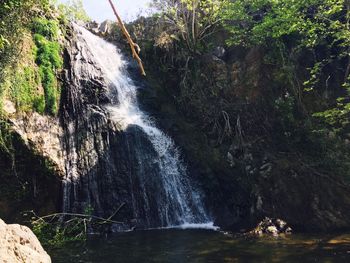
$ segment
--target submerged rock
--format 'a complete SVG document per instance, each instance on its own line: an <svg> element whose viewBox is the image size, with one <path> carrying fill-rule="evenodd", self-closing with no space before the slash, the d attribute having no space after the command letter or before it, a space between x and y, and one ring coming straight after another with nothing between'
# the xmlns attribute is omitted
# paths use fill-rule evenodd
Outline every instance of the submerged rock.
<svg viewBox="0 0 350 263"><path fill-rule="evenodd" d="M32 263L51 263L51 258L47 253L42 247L39 241L32 231L28 227L16 224L7 225L5 222L0 219L0 262L19 263L19 262Z"/></svg>

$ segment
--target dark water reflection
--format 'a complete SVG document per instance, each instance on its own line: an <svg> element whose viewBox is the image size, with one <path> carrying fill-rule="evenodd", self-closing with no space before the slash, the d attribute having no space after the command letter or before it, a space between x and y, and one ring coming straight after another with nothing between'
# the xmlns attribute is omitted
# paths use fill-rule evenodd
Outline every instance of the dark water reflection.
<svg viewBox="0 0 350 263"><path fill-rule="evenodd" d="M343 263L350 262L350 235L294 235L276 238L261 238L257 239L233 238L218 232L201 230L154 230L150 231L142 231L119 234L109 239L97 238L89 241L84 244L71 244L63 248L49 251L54 263L87 262L95 263L114 262L122 263L137 262L172 262L176 263L189 262L229 262L250 263L277 262L296 263L321 262L328 263L339 262Z"/></svg>

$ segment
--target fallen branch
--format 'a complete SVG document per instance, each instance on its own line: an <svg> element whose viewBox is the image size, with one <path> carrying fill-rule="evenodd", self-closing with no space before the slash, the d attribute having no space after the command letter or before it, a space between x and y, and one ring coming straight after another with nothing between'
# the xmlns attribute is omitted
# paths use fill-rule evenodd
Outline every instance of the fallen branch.
<svg viewBox="0 0 350 263"><path fill-rule="evenodd" d="M65 216L69 216L83 218L93 219L101 221L105 223L122 224L124 223L122 222L116 221L109 219L112 218L116 213L116 212L110 217L106 219L104 218L92 215L83 214L75 213L56 213L44 216L38 216L32 211L30 211L37 219L33 221L33 222L50 218L60 217Z"/></svg>
<svg viewBox="0 0 350 263"><path fill-rule="evenodd" d="M109 233L113 225L118 224L125 224L122 222L112 220L125 205L123 202L108 218L105 218L89 214L77 213L54 213L49 215L39 216L33 211L27 211L23 213L23 216L28 217L30 223L34 232L44 244L55 246L61 246L67 242L76 241L82 241L87 239L89 232L93 231L95 233Z"/></svg>
<svg viewBox="0 0 350 263"><path fill-rule="evenodd" d="M107 218L107 221L109 221L122 209L125 205L125 203L122 203L118 208L111 216Z"/></svg>
<svg viewBox="0 0 350 263"><path fill-rule="evenodd" d="M109 0L109 2L117 19L118 24L120 28L127 40L130 46L132 53L134 59L136 59L139 65L141 71L141 75L146 76L146 74L143 66L142 61L139 56L140 48L136 43L134 43L132 39L125 26L116 10L116 9L112 1L113 0Z"/></svg>

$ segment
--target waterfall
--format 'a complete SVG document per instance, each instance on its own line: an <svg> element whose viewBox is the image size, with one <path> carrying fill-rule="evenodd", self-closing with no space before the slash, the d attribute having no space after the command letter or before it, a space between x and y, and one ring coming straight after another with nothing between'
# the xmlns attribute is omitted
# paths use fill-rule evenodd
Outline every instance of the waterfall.
<svg viewBox="0 0 350 263"><path fill-rule="evenodd" d="M80 41L79 45L84 47L84 54L90 54L88 58L81 58L79 63L87 63L94 64L101 71L107 88L106 92L109 103L104 103L103 108L107 111L109 121L115 124L119 132L124 133L123 140L123 147L128 148L122 156L132 155L129 159L134 160L129 162L128 183L130 187L130 198L134 217L143 219L145 227L198 226L208 226L210 220L204 208L201 194L192 186L187 174L186 167L173 140L158 128L147 113L143 112L138 105L137 96L137 87L129 76L126 70L127 62L115 45L111 44L82 27L73 25ZM70 199L79 198L77 192L83 183L79 183L79 177L71 175L67 176L64 188L65 202L75 203ZM105 201L100 200L99 186L92 186L95 180L103 180L99 174L97 179L89 179L88 187L92 187L93 191L86 191L88 196L87 200L98 199L97 206L102 208ZM107 165L113 167L118 166L112 162L119 162L108 157ZM113 173L107 181L112 182L118 174ZM76 186L74 191L71 185L74 180ZM115 192L110 202L115 202ZM65 203L65 208L69 210L70 205Z"/></svg>

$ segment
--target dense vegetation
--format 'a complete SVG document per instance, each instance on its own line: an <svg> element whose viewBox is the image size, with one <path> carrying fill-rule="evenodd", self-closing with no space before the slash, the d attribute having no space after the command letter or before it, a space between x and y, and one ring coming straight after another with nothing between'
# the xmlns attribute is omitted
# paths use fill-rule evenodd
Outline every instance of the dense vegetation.
<svg viewBox="0 0 350 263"><path fill-rule="evenodd" d="M320 107L308 113L323 120L327 128L337 132L347 128L349 113L348 97L350 64L349 55L349 21L350 17L349 2L342 0L280 1L264 0L235 1L195 0L182 1L154 1L153 6L160 11L159 18L166 27L162 33L155 40L155 44L159 47L169 49L173 45L183 47L189 52L183 56L188 59L195 53L202 54L209 51L215 44L215 40L209 37L224 28L227 30L224 38L227 47L238 46L250 48L258 46L264 48L266 53L265 62L279 68L278 76L284 83L294 88L285 91L293 96L292 100L301 107L305 107L304 98L312 94L320 98ZM303 65L308 70L300 77L300 59L306 60L308 64ZM325 112L321 110L329 107Z"/></svg>
<svg viewBox="0 0 350 263"><path fill-rule="evenodd" d="M5 12L2 16L4 23L1 34L2 43L1 56L2 59L0 76L1 80L1 101L6 98L14 102L18 111L23 112L27 112L36 111L40 113L46 112L52 114L56 114L59 97L59 87L56 81L56 70L60 69L62 65L61 52L59 41L59 21L50 16L50 2L42 1L6 1L1 4L0 10ZM42 16L40 12L48 12L48 17ZM43 89L39 89L42 85Z"/></svg>
<svg viewBox="0 0 350 263"><path fill-rule="evenodd" d="M349 110L350 108L348 96L349 88L349 76L350 66L349 61L350 33L349 29L350 7L348 1L336 0L315 0L311 1L235 1L229 4L224 14L225 27L232 33L228 45L240 45L249 46L260 45L266 47L271 55L269 63L278 64L289 77L291 84L296 81L293 77L297 74L296 64L301 56L310 55L314 58L310 61L308 78L302 83L300 89L290 90L299 103L303 104L304 98L304 93L317 93L323 100L321 104L333 107L327 111L312 114L316 117L323 118L328 125L327 127L339 132L348 127ZM335 72L333 68L339 68Z"/></svg>

